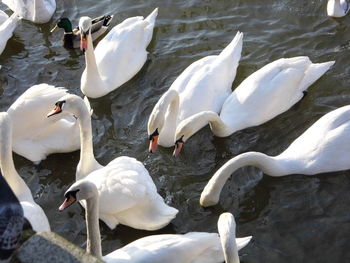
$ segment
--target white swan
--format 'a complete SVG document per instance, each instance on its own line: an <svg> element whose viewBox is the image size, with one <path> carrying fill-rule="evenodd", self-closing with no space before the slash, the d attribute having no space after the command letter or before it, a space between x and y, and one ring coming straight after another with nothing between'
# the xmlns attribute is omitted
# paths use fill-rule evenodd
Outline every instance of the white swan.
<svg viewBox="0 0 350 263"><path fill-rule="evenodd" d="M59 209L62 210L66 208L77 201L86 200L87 249L87 252L109 263L117 262L120 263L126 262L141 263L179 263L193 263L197 262L206 263L219 263L225 260L229 263L239 263L238 251L249 243L251 236L242 238L235 238L236 226L233 215L229 213L225 213L220 216L218 223L218 227L220 236L216 233L193 232L182 235L178 234L171 234L155 235L142 238L135 241L102 257L101 248L101 241L98 217L99 204L101 204L96 186L87 180L82 180L73 184L65 193L65 200ZM221 239L222 245L220 244Z"/></svg>
<svg viewBox="0 0 350 263"><path fill-rule="evenodd" d="M228 46L218 55L205 57L193 63L184 70L171 86L168 91L164 93L152 110L148 123L148 133L150 140L149 152L154 152L158 144L165 147L173 146L175 131L180 122L186 118L199 112L211 110L209 111L219 112L225 100L231 92L232 83L236 75L236 71L241 56L243 33L237 31L237 34Z"/></svg>
<svg viewBox="0 0 350 263"><path fill-rule="evenodd" d="M328 0L327 7L327 12L328 16L335 17L341 17L345 16L350 9L350 4L346 1L348 0Z"/></svg>
<svg viewBox="0 0 350 263"><path fill-rule="evenodd" d="M16 196L19 200L24 212L24 216L30 223L33 229L38 232L46 231L50 231L50 226L47 218L44 212L41 207L34 202L33 197L28 187L22 178L18 174L15 168L12 155L12 122L10 116L5 112L0 112L0 163L2 174Z"/></svg>
<svg viewBox="0 0 350 263"><path fill-rule="evenodd" d="M8 40L12 37L14 31L17 25L17 23L20 19L20 18L16 13L12 14L9 18L3 11L0 11L0 56L4 50Z"/></svg>
<svg viewBox="0 0 350 263"><path fill-rule="evenodd" d="M41 24L43 23L47 23L51 18L56 9L56 4L55 0L2 0L2 2L8 6L12 11L16 13L21 17L32 22Z"/></svg>
<svg viewBox="0 0 350 263"><path fill-rule="evenodd" d="M85 96L96 98L103 96L117 88L132 78L142 67L146 61L147 57L147 53L146 48L150 42L153 34L153 30L158 11L157 7L145 20L142 16L129 18L113 28L98 44L94 51L93 48L91 34L91 18L87 17L82 17L79 22L79 27L81 34L81 48L85 53L86 67L81 78L81 89Z"/></svg>
<svg viewBox="0 0 350 263"><path fill-rule="evenodd" d="M73 115L68 115L63 118L56 117L51 119L46 118L47 112L58 99L67 94L67 90L60 87L55 87L44 83L30 87L11 105L7 111L11 118L14 124L13 131L13 151L36 163L46 158L50 153L69 152L80 149L79 135L80 137L79 125L76 119Z"/></svg>
<svg viewBox="0 0 350 263"><path fill-rule="evenodd" d="M334 63L334 61L324 62L326 63L313 64L308 57L293 57L295 58L279 59L266 65L245 79L224 102L219 116L216 112L206 111L191 116L180 123L176 130L175 139L175 148L174 155L177 156L180 152L183 145L192 135L209 123L212 131L216 136L225 137L230 135L239 130L250 127L259 125L268 121L292 107L297 102L302 98L306 89L326 72Z"/></svg>
<svg viewBox="0 0 350 263"><path fill-rule="evenodd" d="M350 105L335 110L323 116L300 136L283 152L280 155L273 157L257 152L250 152L241 154L231 159L216 172L205 187L201 195L200 202L202 206L208 206L216 204L219 199L220 193L226 181L234 171L244 166L250 165L259 167L266 174L277 177L292 174L304 174L309 175L350 169L350 158L348 154L350 151Z"/></svg>
<svg viewBox="0 0 350 263"><path fill-rule="evenodd" d="M66 95L57 102L53 111L47 115L49 116L62 113L66 114L68 113L73 114L77 117L81 131L81 147L80 160L77 167L76 176L77 181L82 179L92 182L98 189L100 199L99 216L112 230L119 223L139 229L152 230L160 229L169 223L176 215L178 210L165 204L163 199L158 193L153 181L148 172L142 163L133 158L124 156L116 158L110 162L107 166L103 166L98 163L94 157L93 150L91 120L89 109L81 98L75 95Z"/></svg>

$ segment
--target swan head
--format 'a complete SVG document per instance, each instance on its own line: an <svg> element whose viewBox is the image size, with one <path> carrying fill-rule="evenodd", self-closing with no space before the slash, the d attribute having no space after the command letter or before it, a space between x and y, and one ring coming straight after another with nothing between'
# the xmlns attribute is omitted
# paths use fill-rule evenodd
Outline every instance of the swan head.
<svg viewBox="0 0 350 263"><path fill-rule="evenodd" d="M173 154L173 156L177 157L180 153L182 148L183 148L184 144L191 136L191 135L195 133L195 131L193 128L192 122L191 118L188 118L179 123L179 124L176 129L175 136L175 148Z"/></svg>
<svg viewBox="0 0 350 263"><path fill-rule="evenodd" d="M81 49L84 53L87 49L87 37L90 32L90 31L92 24L91 18L86 16L84 16L80 18L79 23L79 29L81 37L80 46Z"/></svg>
<svg viewBox="0 0 350 263"><path fill-rule="evenodd" d="M154 153L156 151L158 143L159 133L160 132L164 124L164 115L162 114L160 114L159 110L156 109L158 108L154 108L154 110L152 112L148 121L148 133L150 142L149 147L149 151L150 153Z"/></svg>
<svg viewBox="0 0 350 263"><path fill-rule="evenodd" d="M72 114L78 118L80 118L86 114L86 111L89 112L89 110L83 99L76 95L71 94L67 94L60 99L55 103L54 109L47 114L47 117L49 117L60 114L65 116L68 114Z"/></svg>
<svg viewBox="0 0 350 263"><path fill-rule="evenodd" d="M92 183L88 181L84 180L80 180L76 182L71 186L69 188L64 194L65 200L59 208L60 212L73 204L78 201L90 199L96 197L98 194L97 187Z"/></svg>

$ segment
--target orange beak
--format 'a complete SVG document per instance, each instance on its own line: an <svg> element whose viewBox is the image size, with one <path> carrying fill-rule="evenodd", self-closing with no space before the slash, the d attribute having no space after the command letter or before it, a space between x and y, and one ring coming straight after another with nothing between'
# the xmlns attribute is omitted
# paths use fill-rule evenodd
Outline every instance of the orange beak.
<svg viewBox="0 0 350 263"><path fill-rule="evenodd" d="M178 142L175 144L175 148L173 154L174 157L178 157L184 144L184 142Z"/></svg>
<svg viewBox="0 0 350 263"><path fill-rule="evenodd" d="M87 34L83 33L81 33L80 49L84 52L87 50L88 43L87 40Z"/></svg>
<svg viewBox="0 0 350 263"><path fill-rule="evenodd" d="M59 105L56 105L53 110L48 113L47 116L48 117L50 117L61 112L62 111Z"/></svg>
<svg viewBox="0 0 350 263"><path fill-rule="evenodd" d="M62 211L74 203L77 200L74 197L70 196L68 196L70 197L65 199L65 200L59 208L60 211Z"/></svg>
<svg viewBox="0 0 350 263"><path fill-rule="evenodd" d="M152 136L151 141L150 139L149 150L150 153L154 153L156 151L158 143L158 139L159 135L155 135L157 136Z"/></svg>

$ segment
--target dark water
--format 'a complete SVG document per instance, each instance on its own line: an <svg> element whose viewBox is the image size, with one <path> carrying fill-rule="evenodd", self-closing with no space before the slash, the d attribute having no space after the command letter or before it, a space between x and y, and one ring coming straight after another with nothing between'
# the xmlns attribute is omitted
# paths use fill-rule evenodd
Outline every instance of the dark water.
<svg viewBox="0 0 350 263"><path fill-rule="evenodd" d="M70 17L76 25L81 15L98 16L105 13L115 14L113 26L130 16L147 15L158 5L159 13L152 41L148 48L149 54L148 60L142 70L130 81L117 90L102 98L90 101L94 109L93 126L95 155L101 164L106 164L115 157L123 155L133 156L144 163L154 180L160 193L168 203L180 210L176 219L168 226L160 231L150 232L136 230L122 226L111 232L102 222L101 227L104 254L143 236L158 233L184 233L190 231L217 232L216 222L220 213L230 211L236 216L238 236L254 235L254 241L241 252L241 262L350 262L350 200L349 196L350 180L347 171L313 176L293 175L280 178L271 178L255 168L247 167L236 172L226 185L217 206L205 209L199 206L199 196L207 181L220 166L237 154L252 150L274 155L280 153L297 137L322 115L338 107L349 104L350 98L350 66L350 16L338 19L329 18L326 14L326 0L303 1L299 0L229 0L156 1L130 0L118 1L66 0L57 2L57 11L50 23L42 25L35 25L27 21L21 22L0 58L0 64L7 67L0 72L0 109L4 111L22 93L32 85L44 82L68 88L71 93L80 94L80 77L85 64L83 55L78 51L67 51L60 46L61 33L48 34L56 20L62 16ZM315 62L336 60L335 66L309 89L309 95L294 107L271 121L260 126L243 130L225 138L213 138L208 126L189 140L181 157L175 160L171 155L172 149L161 148L156 154L149 154L146 127L148 117L155 103L182 71L192 62L204 56L218 54L232 39L238 30L245 32L242 57L233 89L246 77L269 62L279 58L307 55ZM77 205L60 214L56 209L63 200L63 193L74 180L79 152L65 154L57 154L50 156L37 167L20 156L15 156L16 167L29 185L37 201L46 211L53 230L80 246L84 246L85 238L84 210Z"/></svg>

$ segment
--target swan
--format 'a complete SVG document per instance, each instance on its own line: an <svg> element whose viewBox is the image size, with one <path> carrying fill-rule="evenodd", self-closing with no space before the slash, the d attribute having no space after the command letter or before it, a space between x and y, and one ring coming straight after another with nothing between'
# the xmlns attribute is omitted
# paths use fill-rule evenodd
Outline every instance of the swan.
<svg viewBox="0 0 350 263"><path fill-rule="evenodd" d="M150 42L153 34L153 30L158 11L157 7L145 20L142 16L129 18L113 28L98 44L94 51L93 48L91 34L92 23L90 17L81 17L79 23L79 27L81 34L81 48L85 53L86 67L81 78L81 89L85 96L96 98L103 96L117 88L132 78L142 67L146 61L147 57L147 53L146 48Z"/></svg>
<svg viewBox="0 0 350 263"><path fill-rule="evenodd" d="M231 92L232 83L236 75L236 71L241 56L243 36L243 33L237 31L237 34L228 46L218 55L204 57L188 66L177 78L170 87L157 102L152 111L148 121L148 133L150 141L149 151L154 153L158 144L165 147L169 147L173 146L176 127L186 118L199 112L211 110L209 111L219 112L225 100Z"/></svg>
<svg viewBox="0 0 350 263"><path fill-rule="evenodd" d="M55 0L2 0L2 2L8 6L13 12L18 14L21 17L32 22L41 24L43 23L47 23L51 18L56 9L56 4Z"/></svg>
<svg viewBox="0 0 350 263"><path fill-rule="evenodd" d="M7 111L14 124L13 129L13 151L35 163L38 163L52 153L58 153L74 151L80 149L79 135L80 137L79 125L76 119L73 115L68 115L63 118L58 118L46 119L47 112L58 99L67 94L67 90L61 87L56 87L43 83L44 84L35 85L26 90L9 108Z"/></svg>
<svg viewBox="0 0 350 263"><path fill-rule="evenodd" d="M197 262L206 263L219 263L225 260L229 263L239 263L238 250L247 245L252 237L235 238L236 224L233 215L229 213L222 213L218 221L218 226L220 237L217 233L195 232L188 233L183 235L179 234L172 234L154 235L142 238L135 241L102 257L101 248L101 239L98 219L99 201L99 194L96 185L86 180L80 180L72 185L65 193L65 200L58 210L62 211L77 201L86 200L87 249L87 252L103 260L108 263L118 262L119 263L128 262L139 263L161 263L165 262L170 263L193 263Z"/></svg>
<svg viewBox="0 0 350 263"><path fill-rule="evenodd" d="M1 11L0 14L0 56L4 50L8 40L12 37L14 31L17 25L17 22L21 19L16 13L12 14L9 18L5 13Z"/></svg>
<svg viewBox="0 0 350 263"><path fill-rule="evenodd" d="M302 98L305 93L307 88L324 74L335 62L333 61L315 64L311 62L309 58L305 56L289 58L279 59L266 65L245 79L224 102L219 116L216 112L210 111L206 111L198 113L189 117L180 123L176 130L174 155L178 156L185 142L195 133L209 123L211 129L214 134L219 137L225 137L230 135L237 131L250 127L259 125L268 121L289 109Z"/></svg>
<svg viewBox="0 0 350 263"><path fill-rule="evenodd" d="M22 178L18 174L15 168L12 155L12 122L9 114L5 112L0 112L0 165L2 173L5 179L19 200L24 212L24 216L30 223L33 229L38 232L46 231L50 231L50 226L47 218L44 212L40 206L34 202L33 197L28 187Z"/></svg>
<svg viewBox="0 0 350 263"><path fill-rule="evenodd" d="M103 166L98 163L94 157L93 150L91 119L89 110L86 105L88 102L86 97L86 101L75 95L68 94L62 98L57 102L55 107L48 115L48 117L55 115L73 114L77 117L80 127L80 135L81 145L80 160L77 167L76 174L76 180L78 181L83 179L96 185L100 196L99 217L113 230L119 223L130 226L137 229L152 230L160 229L169 223L177 214L178 210L165 204L164 200L157 192L155 184L143 164L134 158L123 156L113 159L107 166ZM85 203L81 204L86 207Z"/></svg>
<svg viewBox="0 0 350 263"><path fill-rule="evenodd" d="M51 34L59 28L63 28L64 29L64 33L62 41L64 47L68 49L80 48L80 40L81 36L80 34L79 27L73 30L72 27L71 21L67 18L61 18L50 32ZM94 41L98 38L104 33L105 33L109 26L113 18L113 15L105 15L92 19L92 23L91 30L92 40Z"/></svg>
<svg viewBox="0 0 350 263"><path fill-rule="evenodd" d="M215 205L219 200L220 193L225 183L232 173L241 167L249 165L256 166L261 169L266 174L277 177L292 174L304 174L309 175L350 169L350 158L348 154L350 150L350 104L332 111L322 117L311 126L300 136L283 152L280 155L273 157L257 152L249 152L238 155L227 162L216 172L205 187L201 195L200 202L201 206L208 206Z"/></svg>
<svg viewBox="0 0 350 263"><path fill-rule="evenodd" d="M0 262L9 262L11 255L17 246L23 229L24 221L23 210L17 198L1 174L0 175L0 234Z"/></svg>
<svg viewBox="0 0 350 263"><path fill-rule="evenodd" d="M346 1L348 0L328 0L327 7L327 12L328 16L335 17L341 17L345 16L350 9L350 4Z"/></svg>

